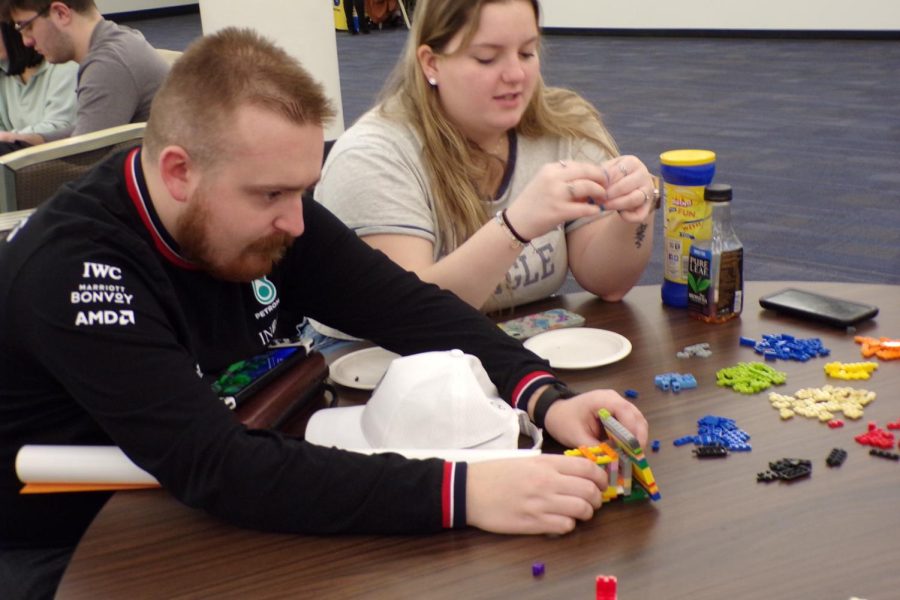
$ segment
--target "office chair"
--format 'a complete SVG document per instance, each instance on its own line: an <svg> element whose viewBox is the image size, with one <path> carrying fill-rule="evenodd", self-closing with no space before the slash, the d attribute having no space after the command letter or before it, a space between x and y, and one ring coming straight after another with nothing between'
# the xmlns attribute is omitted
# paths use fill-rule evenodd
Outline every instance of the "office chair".
<svg viewBox="0 0 900 600"><path fill-rule="evenodd" d="M74 180L111 154L120 150L136 146L141 143L146 123L135 123L115 127L39 145L0 156L0 213L34 208L54 194L61 184Z"/></svg>
<svg viewBox="0 0 900 600"><path fill-rule="evenodd" d="M156 48L156 49L159 54L170 66L182 55L181 51L172 50Z"/></svg>
<svg viewBox="0 0 900 600"><path fill-rule="evenodd" d="M29 209L27 210L17 211L5 213L0 213L0 241L4 240L13 229L17 226L20 221L31 214L35 209Z"/></svg>

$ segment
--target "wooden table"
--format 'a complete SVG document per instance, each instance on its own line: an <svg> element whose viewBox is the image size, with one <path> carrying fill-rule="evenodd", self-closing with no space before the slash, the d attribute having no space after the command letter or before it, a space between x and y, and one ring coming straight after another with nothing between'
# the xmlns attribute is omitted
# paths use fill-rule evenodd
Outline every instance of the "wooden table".
<svg viewBox="0 0 900 600"><path fill-rule="evenodd" d="M759 358L752 349L738 346L738 337L787 332L798 337L819 337L832 352L830 360L862 361L851 333L772 314L757 307L758 296L791 285L879 305L880 316L858 328L863 335L900 337L900 288L894 286L824 283L755 282L749 285L743 318L716 326L690 320L683 311L662 307L657 286L635 288L622 303L606 304L584 293L525 307L518 314L560 305L586 316L587 325L618 331L630 339L635 349L623 361L596 369L561 373L575 388L606 387L639 390L637 402L651 422L651 437L662 440L661 451L647 454L661 489L660 503L607 503L594 518L566 536L501 536L470 530L423 536L351 536L313 537L267 534L232 527L182 505L162 491L118 492L97 517L79 546L59 590L59 598L295 597L300 598L481 598L592 599L595 575L617 575L622 600L824 598L841 600L856 596L873 600L900 597L900 531L900 463L874 457L852 439L872 420L883 426L900 418L900 361L882 362L870 381L844 382L825 378L822 357L806 363L779 361L774 366L789 373L782 393L829 383L875 390L879 397L866 408L864 418L837 430L804 418L782 421L763 393L748 397L715 385L716 369ZM717 459L697 460L688 446L673 447L673 439L696 433L696 419L711 414L732 418L752 436L753 451ZM792 483L758 483L755 476L781 457L809 458L814 464L812 477ZM694 373L700 386L676 395L655 389L652 376L672 371ZM706 341L711 345L713 357L680 359L674 354L684 346ZM828 468L824 460L835 446L846 449L850 455L842 467ZM531 577L534 562L546 563L546 575Z"/></svg>

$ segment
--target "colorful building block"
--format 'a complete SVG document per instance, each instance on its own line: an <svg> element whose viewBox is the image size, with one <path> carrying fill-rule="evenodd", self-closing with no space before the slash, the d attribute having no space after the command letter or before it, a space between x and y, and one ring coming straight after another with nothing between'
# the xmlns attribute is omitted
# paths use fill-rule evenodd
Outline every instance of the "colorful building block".
<svg viewBox="0 0 900 600"><path fill-rule="evenodd" d="M704 342L687 346L686 346L680 351L676 353L676 357L681 358L689 358L695 356L702 358L706 358L712 355L709 344L710 343Z"/></svg>
<svg viewBox="0 0 900 600"><path fill-rule="evenodd" d="M581 456L587 458L606 471L609 484L602 496L604 503L623 495L630 493L631 484L630 477L626 480L620 475L625 466L620 466L621 459L618 453L604 442L597 446L589 447L582 446L577 449L567 450L563 454L570 456Z"/></svg>
<svg viewBox="0 0 900 600"><path fill-rule="evenodd" d="M726 447L715 445L708 446L699 446L693 450L693 454L698 458L723 458L728 455L728 451Z"/></svg>
<svg viewBox="0 0 900 600"><path fill-rule="evenodd" d="M828 377L846 380L866 380L870 378L872 372L878 369L878 364L874 362L857 362L853 363L831 362L824 365L824 371Z"/></svg>
<svg viewBox="0 0 900 600"><path fill-rule="evenodd" d="M654 376L654 385L664 391L671 391L677 393L685 389L697 388L697 382L695 377L691 373L681 374L673 372Z"/></svg>
<svg viewBox="0 0 900 600"><path fill-rule="evenodd" d="M745 394L753 394L775 385L785 384L787 374L782 371L778 371L763 363L753 362L751 363L739 363L731 367L721 369L716 373L717 385L724 387L731 387L734 391Z"/></svg>
<svg viewBox="0 0 900 600"><path fill-rule="evenodd" d="M885 337L875 338L863 336L857 336L853 339L856 343L861 344L861 353L864 358L869 358L875 356L882 360L895 360L900 359L900 339L893 339Z"/></svg>
<svg viewBox="0 0 900 600"><path fill-rule="evenodd" d="M886 450L893 448L895 442L895 438L894 434L882 429L878 428L876 422L870 422L866 433L855 436L854 440L863 445L866 445Z"/></svg>
<svg viewBox="0 0 900 600"><path fill-rule="evenodd" d="M652 500L656 501L661 498L658 486L644 454L636 438L605 409L599 409L598 414L608 437L616 442L619 448L630 460L632 464L631 475L648 493Z"/></svg>
<svg viewBox="0 0 900 600"><path fill-rule="evenodd" d="M747 432L738 427L733 419L712 415L706 415L697 421L697 436L685 436L674 440L675 447L693 443L696 446L720 446L730 451L743 452L752 450L751 444L749 444L750 436Z"/></svg>
<svg viewBox="0 0 900 600"><path fill-rule="evenodd" d="M827 423L835 419L835 413L842 412L844 417L855 420L863 417L863 408L876 398L876 393L864 389L826 385L820 388L804 388L796 392L791 396L780 394L773 392L769 394L769 400L773 408L779 411L783 419L792 418L795 414Z"/></svg>
<svg viewBox="0 0 900 600"><path fill-rule="evenodd" d="M869 451L870 455L879 457L884 458L895 461L900 461L900 454L898 454L874 448Z"/></svg>
<svg viewBox="0 0 900 600"><path fill-rule="evenodd" d="M826 460L826 464L830 467L834 467L842 465L845 461L847 457L847 451L839 448L833 448Z"/></svg>
<svg viewBox="0 0 900 600"><path fill-rule="evenodd" d="M765 334L759 342L748 338L740 337L739 344L743 346L753 346L755 352L763 356L767 361L782 360L793 360L805 362L812 358L830 355L830 350L824 347L820 338L799 339L787 334Z"/></svg>
<svg viewBox="0 0 900 600"><path fill-rule="evenodd" d="M617 600L617 578L614 576L609 576L599 575L596 579L596 600Z"/></svg>
<svg viewBox="0 0 900 600"><path fill-rule="evenodd" d="M790 458L783 458L783 459L769 463L769 470L761 473L757 473L757 482L770 482L775 480L790 481L807 477L811 474L812 468L812 462L806 459Z"/></svg>

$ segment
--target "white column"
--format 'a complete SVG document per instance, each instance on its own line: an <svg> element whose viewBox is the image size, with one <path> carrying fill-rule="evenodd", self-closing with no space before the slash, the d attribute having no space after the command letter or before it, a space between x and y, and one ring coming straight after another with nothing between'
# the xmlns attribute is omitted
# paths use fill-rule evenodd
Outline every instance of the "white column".
<svg viewBox="0 0 900 600"><path fill-rule="evenodd" d="M251 2L227 2L220 0L199 0L203 33L208 34L229 26L251 28L273 41L297 59L323 86L336 112L336 117L325 127L325 140L335 140L344 130L336 39L332 3L321 0L255 0Z"/></svg>
<svg viewBox="0 0 900 600"><path fill-rule="evenodd" d="M633 0L624 3L613 0L541 0L543 26L550 28L671 29L773 30L828 30L853 31L880 30L891 31L900 30L900 6L896 0L762 0L752 2L695 0Z"/></svg>

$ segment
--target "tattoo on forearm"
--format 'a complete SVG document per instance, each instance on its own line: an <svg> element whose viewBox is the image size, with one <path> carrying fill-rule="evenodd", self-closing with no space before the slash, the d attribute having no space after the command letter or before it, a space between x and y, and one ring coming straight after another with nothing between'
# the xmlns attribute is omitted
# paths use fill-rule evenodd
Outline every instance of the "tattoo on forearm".
<svg viewBox="0 0 900 600"><path fill-rule="evenodd" d="M637 249L640 249L644 241L645 236L647 228L647 224L642 223L638 225L635 231L635 238L634 242Z"/></svg>

